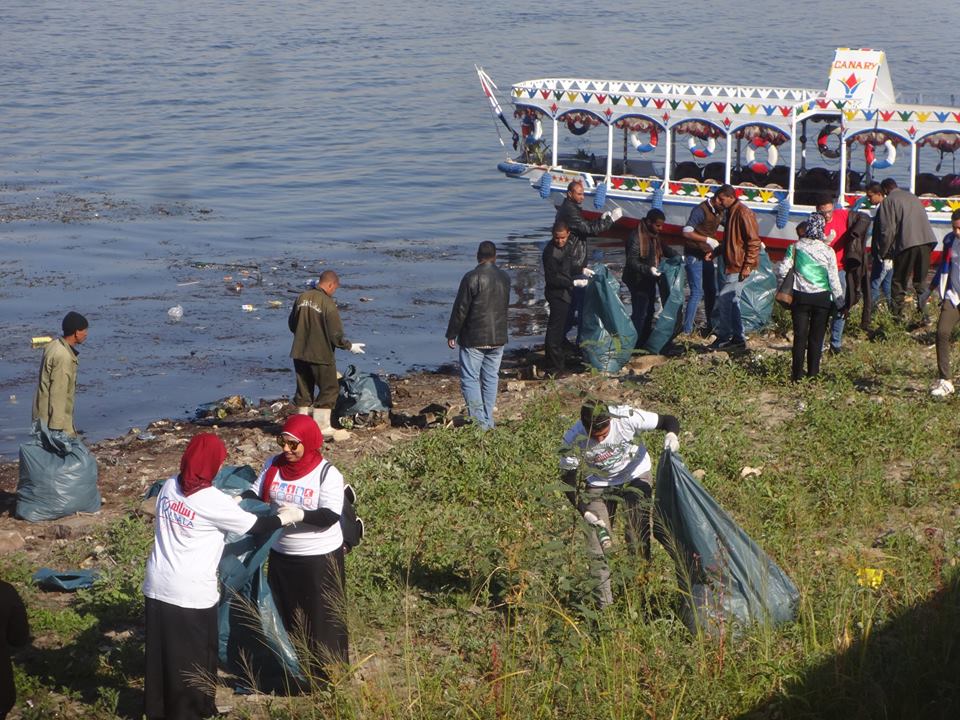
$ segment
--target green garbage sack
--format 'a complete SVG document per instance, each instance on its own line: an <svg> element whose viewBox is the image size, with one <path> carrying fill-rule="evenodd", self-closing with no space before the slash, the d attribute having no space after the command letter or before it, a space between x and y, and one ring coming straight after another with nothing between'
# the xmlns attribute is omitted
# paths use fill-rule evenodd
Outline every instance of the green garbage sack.
<svg viewBox="0 0 960 720"><path fill-rule="evenodd" d="M740 309L744 333L750 333L762 329L771 321L777 285L777 280L773 265L765 249L761 247L759 258L759 266L748 277L741 294ZM718 305L715 305L710 324L716 327L719 321ZM718 278L724 274L723 258L716 258ZM721 288L718 281L718 293Z"/></svg>
<svg viewBox="0 0 960 720"><path fill-rule="evenodd" d="M19 447L19 478L16 491L16 517L32 522L56 519L76 513L96 513L101 507L101 497L97 486L98 472L96 460L81 440L58 430L50 430L41 420L34 422L32 438Z"/></svg>
<svg viewBox="0 0 960 720"><path fill-rule="evenodd" d="M679 455L665 449L660 457L656 480L655 503L657 536L674 561L683 598L683 620L693 634L719 635L725 627L742 627L755 623L778 624L795 620L800 595L793 582L776 564L717 503L689 472Z"/></svg>
<svg viewBox="0 0 960 720"><path fill-rule="evenodd" d="M678 333L682 324L682 315L684 295L686 282L683 257L662 258L658 268L661 273L659 281L662 308L644 347L649 353L658 354Z"/></svg>
<svg viewBox="0 0 960 720"><path fill-rule="evenodd" d="M580 336L580 346L582 355L593 368L604 372L618 372L629 360L637 340L637 332L619 296L619 280L612 275L604 264L599 263L591 267L595 275L590 278L585 293Z"/></svg>
<svg viewBox="0 0 960 720"><path fill-rule="evenodd" d="M391 394L389 384L379 375L371 373L362 373L353 365L349 365L339 381L339 392L335 408L336 416L340 418L373 412L387 412L392 407Z"/></svg>

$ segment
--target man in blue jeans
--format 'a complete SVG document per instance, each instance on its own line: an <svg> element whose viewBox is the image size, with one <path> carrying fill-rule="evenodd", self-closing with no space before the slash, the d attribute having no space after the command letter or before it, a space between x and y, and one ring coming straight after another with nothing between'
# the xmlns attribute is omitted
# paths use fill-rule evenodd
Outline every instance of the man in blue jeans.
<svg viewBox="0 0 960 720"><path fill-rule="evenodd" d="M759 265L761 243L756 215L745 205L739 201L733 186L723 185L716 193L727 214L725 222L725 238L717 253L723 261L724 273L718 276L719 290L716 301L717 323L715 327L716 338L709 348L713 350L742 350L746 348L746 341L740 308L740 300L744 286L749 276Z"/></svg>
<svg viewBox="0 0 960 720"><path fill-rule="evenodd" d="M716 268L713 261L713 252L719 244L715 237L724 220L724 208L717 193L710 198L703 201L692 210L681 232L686 241L685 254L685 266L687 281L690 293L684 315L683 326L683 334L690 335L693 331L697 308L702 298L704 300L707 330L710 330L711 320L716 294Z"/></svg>
<svg viewBox="0 0 960 720"><path fill-rule="evenodd" d="M462 278L449 321L446 336L449 349L455 349L459 341L459 354L461 389L469 415L484 429L491 429L494 425L493 415L498 387L498 373L508 335L507 328L507 311L510 289L510 276L496 265L496 246L492 241L480 242L477 254L478 265Z"/></svg>

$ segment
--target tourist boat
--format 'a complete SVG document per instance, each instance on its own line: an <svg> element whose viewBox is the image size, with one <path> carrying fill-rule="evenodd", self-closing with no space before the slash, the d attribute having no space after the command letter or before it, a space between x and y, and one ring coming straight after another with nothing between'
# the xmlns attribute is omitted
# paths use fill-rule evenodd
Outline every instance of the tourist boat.
<svg viewBox="0 0 960 720"><path fill-rule="evenodd" d="M581 179L585 187L584 214L590 218L619 205L625 213L621 224L633 225L653 207L664 211L668 232L680 232L692 208L722 183L733 184L740 199L756 212L764 244L777 253L795 239L795 228L824 196L833 197L839 206L870 210L863 188L871 181L892 177L921 198L938 238L950 230L950 213L960 207L960 176L955 173L955 153L960 145L960 108L897 102L884 51L840 48L835 53L826 90L647 81L622 81L558 78L524 81L510 88L514 124L503 113L490 77L478 66L479 79L495 113L510 132L516 154L497 166L508 177L524 180L543 198L559 204L570 180ZM951 172L940 173L948 157Z"/></svg>

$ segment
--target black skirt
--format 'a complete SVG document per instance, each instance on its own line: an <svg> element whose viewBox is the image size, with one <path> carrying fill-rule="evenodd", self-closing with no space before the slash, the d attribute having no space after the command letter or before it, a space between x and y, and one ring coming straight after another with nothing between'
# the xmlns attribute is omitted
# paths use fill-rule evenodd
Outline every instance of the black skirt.
<svg viewBox="0 0 960 720"><path fill-rule="evenodd" d="M342 548L333 552L322 555L304 556L285 555L271 550L268 567L268 580L277 609L294 645L314 680L328 680L327 665L349 662L346 610L344 554ZM308 650L308 657L304 658L304 650Z"/></svg>
<svg viewBox="0 0 960 720"><path fill-rule="evenodd" d="M145 604L146 625L145 713L148 720L161 719L200 720L217 714L215 701L218 661L218 619L217 606L205 609L184 608L147 597Z"/></svg>

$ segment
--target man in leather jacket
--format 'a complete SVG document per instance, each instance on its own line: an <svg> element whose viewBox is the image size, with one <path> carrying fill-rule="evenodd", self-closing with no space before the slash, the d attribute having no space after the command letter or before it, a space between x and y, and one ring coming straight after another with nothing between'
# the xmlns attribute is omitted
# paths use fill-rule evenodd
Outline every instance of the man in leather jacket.
<svg viewBox="0 0 960 720"><path fill-rule="evenodd" d="M498 387L498 373L508 335L507 320L510 286L509 275L496 265L496 246L492 241L480 242L477 254L478 265L462 278L446 331L448 347L454 349L460 344L459 354L461 389L468 412L483 429L491 429L494 425L493 414Z"/></svg>

